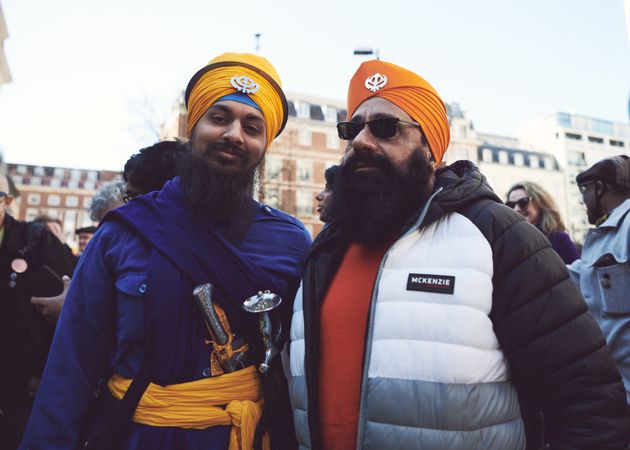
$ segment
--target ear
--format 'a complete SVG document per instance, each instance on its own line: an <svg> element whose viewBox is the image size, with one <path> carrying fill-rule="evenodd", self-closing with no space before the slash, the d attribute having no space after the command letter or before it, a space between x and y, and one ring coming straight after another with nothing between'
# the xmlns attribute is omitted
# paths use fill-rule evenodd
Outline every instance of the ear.
<svg viewBox="0 0 630 450"><path fill-rule="evenodd" d="M13 200L13 198L11 195L7 195L4 200L5 202L6 207L8 208L11 204Z"/></svg>
<svg viewBox="0 0 630 450"><path fill-rule="evenodd" d="M601 180L600 182L599 180L595 182L595 197L598 198L602 196L606 191L606 189L605 185Z"/></svg>

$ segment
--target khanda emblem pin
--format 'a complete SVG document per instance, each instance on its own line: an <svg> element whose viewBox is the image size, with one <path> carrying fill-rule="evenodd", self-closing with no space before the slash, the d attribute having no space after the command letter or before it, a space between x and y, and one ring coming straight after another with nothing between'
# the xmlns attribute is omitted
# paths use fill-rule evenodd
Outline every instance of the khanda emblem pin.
<svg viewBox="0 0 630 450"><path fill-rule="evenodd" d="M259 86L255 81L248 77L244 75L238 75L231 78L231 84L237 91L242 92L248 94L252 94L258 92Z"/></svg>
<svg viewBox="0 0 630 450"><path fill-rule="evenodd" d="M365 87L372 92L376 92L386 86L388 79L386 75L378 73L376 73L366 79L365 83Z"/></svg>

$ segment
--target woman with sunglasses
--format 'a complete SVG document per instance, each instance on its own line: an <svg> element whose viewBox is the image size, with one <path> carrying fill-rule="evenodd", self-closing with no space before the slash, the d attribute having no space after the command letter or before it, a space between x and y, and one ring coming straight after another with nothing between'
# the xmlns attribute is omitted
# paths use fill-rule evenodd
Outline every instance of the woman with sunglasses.
<svg viewBox="0 0 630 450"><path fill-rule="evenodd" d="M532 182L521 182L512 186L508 192L507 197L506 205L525 217L526 220L535 226L547 236L553 248L560 256L566 264L569 264L579 257L579 251L574 243L566 232L566 228L561 218L554 200L548 192L543 189L540 185Z"/></svg>

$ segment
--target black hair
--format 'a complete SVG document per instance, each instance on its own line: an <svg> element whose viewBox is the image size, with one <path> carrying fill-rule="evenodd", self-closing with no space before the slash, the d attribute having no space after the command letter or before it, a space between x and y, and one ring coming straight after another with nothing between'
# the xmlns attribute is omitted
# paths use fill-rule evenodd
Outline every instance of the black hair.
<svg viewBox="0 0 630 450"><path fill-rule="evenodd" d="M336 181L340 174L342 169L340 165L334 165L326 169L325 173L326 189L332 191Z"/></svg>
<svg viewBox="0 0 630 450"><path fill-rule="evenodd" d="M178 175L178 163L187 150L185 144L178 140L172 141L163 141L142 149L128 159L124 166L123 175L124 180L135 189L134 195L140 195L161 189L165 182Z"/></svg>

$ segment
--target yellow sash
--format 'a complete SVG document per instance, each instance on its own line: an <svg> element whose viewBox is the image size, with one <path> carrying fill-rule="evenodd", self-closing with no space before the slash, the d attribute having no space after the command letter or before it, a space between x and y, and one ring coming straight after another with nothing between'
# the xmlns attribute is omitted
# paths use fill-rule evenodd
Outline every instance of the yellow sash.
<svg viewBox="0 0 630 450"><path fill-rule="evenodd" d="M256 427L262 415L263 395L260 380L255 365L238 371L191 382L162 386L150 383L139 403L133 417L133 422L154 426L165 426L192 429L202 429L219 425L232 425L229 450L252 450ZM133 380L114 375L108 381L108 389L114 397L121 399ZM269 439L266 434L263 439L263 448L269 450ZM222 405L227 405L223 410Z"/></svg>

